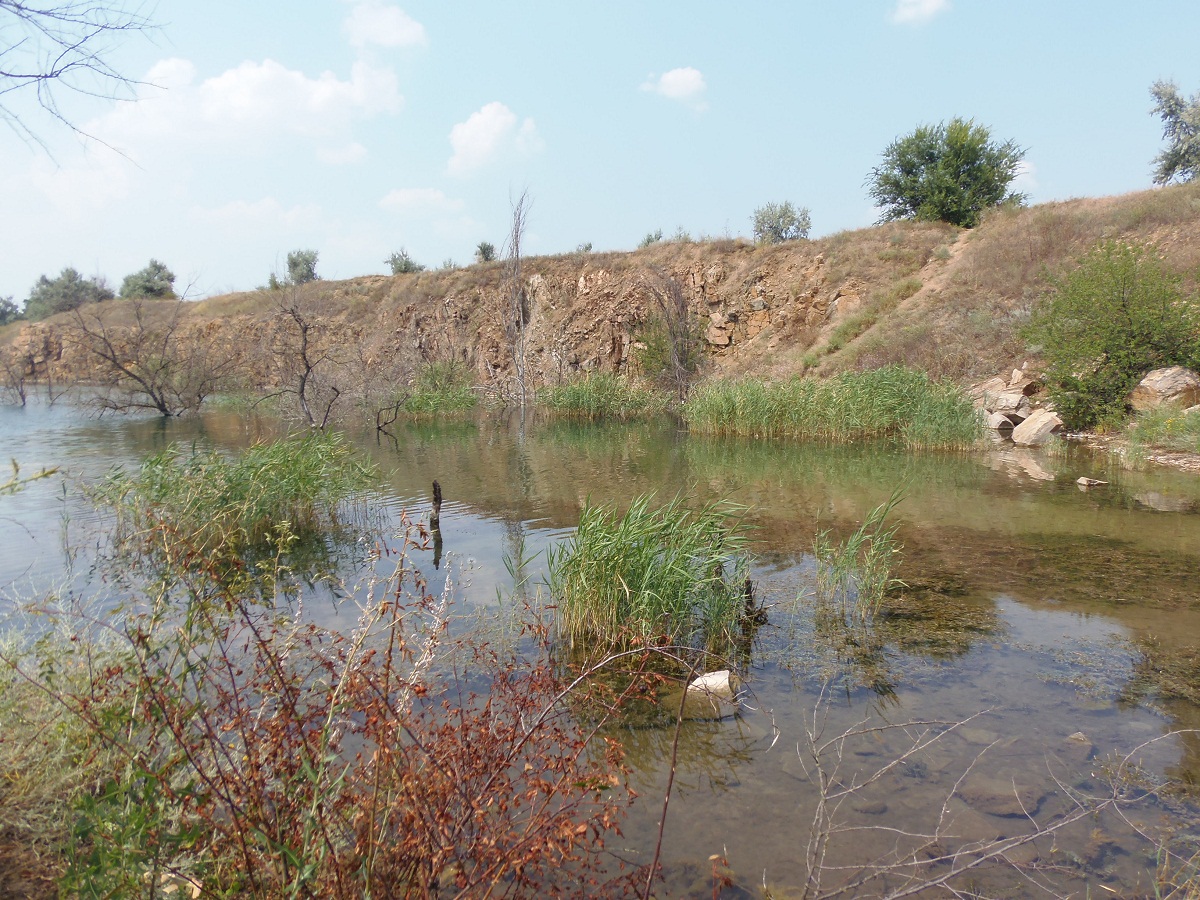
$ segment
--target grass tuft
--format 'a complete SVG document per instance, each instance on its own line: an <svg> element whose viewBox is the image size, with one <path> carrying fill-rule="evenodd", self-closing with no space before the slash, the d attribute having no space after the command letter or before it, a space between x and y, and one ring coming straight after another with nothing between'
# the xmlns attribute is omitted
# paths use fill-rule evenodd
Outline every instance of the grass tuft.
<svg viewBox="0 0 1200 900"><path fill-rule="evenodd" d="M719 652L728 649L746 609L747 537L744 530L730 519L728 510L711 504L696 512L686 509L680 496L661 507L653 507L653 494L637 497L623 515L610 506L585 506L575 535L565 543L548 551L549 590L558 606L558 631L572 647L605 651L628 641L664 636L672 642Z"/></svg>

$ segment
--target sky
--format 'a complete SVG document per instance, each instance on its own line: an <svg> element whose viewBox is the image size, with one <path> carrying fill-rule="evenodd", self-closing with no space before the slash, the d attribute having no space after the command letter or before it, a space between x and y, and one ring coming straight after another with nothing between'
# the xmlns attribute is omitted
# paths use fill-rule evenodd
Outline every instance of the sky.
<svg viewBox="0 0 1200 900"><path fill-rule="evenodd" d="M1148 89L1158 79L1175 80L1187 97L1200 92L1200 3L1192 0L752 0L740 3L604 0L401 0L162 0L142 8L156 26L113 47L108 61L139 85L119 99L60 95L61 108L85 138L42 114L30 96L11 92L3 98L37 140L0 125L0 295L23 303L37 279L71 266L114 287L153 258L168 264L188 298L256 288L285 271L288 251L313 248L326 280L389 272L385 259L402 248L427 267L470 263L481 240L503 250L514 200L524 191L530 203L522 248L525 255L633 249L651 231L704 237L749 236L754 209L786 200L811 211L813 237L871 225L877 218L865 182L887 145L920 125L968 117L1027 150L1017 185L1033 203L1150 188L1153 158L1164 145ZM0 11L0 45L12 36Z"/></svg>

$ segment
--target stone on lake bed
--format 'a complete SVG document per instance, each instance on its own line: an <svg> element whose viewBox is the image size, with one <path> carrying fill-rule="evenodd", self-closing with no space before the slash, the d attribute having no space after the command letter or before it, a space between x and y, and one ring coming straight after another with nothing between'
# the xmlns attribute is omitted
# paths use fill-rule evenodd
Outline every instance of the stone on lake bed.
<svg viewBox="0 0 1200 900"><path fill-rule="evenodd" d="M682 696L683 720L708 720L721 719L736 715L738 711L737 691L740 683L737 675L728 670L719 670L697 676L686 688ZM680 709L680 691L673 691L664 696L662 701L663 709L673 715Z"/></svg>
<svg viewBox="0 0 1200 900"><path fill-rule="evenodd" d="M975 811L989 815L1001 817L1021 817L1034 815L1046 797L1048 792L1037 788L1020 785L1014 780L997 776L971 775L957 790L958 795Z"/></svg>

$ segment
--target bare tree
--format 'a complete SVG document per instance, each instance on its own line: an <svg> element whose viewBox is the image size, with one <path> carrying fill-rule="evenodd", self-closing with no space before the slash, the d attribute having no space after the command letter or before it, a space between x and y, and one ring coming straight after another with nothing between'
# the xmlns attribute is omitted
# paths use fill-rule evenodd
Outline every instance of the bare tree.
<svg viewBox="0 0 1200 900"><path fill-rule="evenodd" d="M110 99L132 95L136 82L116 69L110 60L119 43L131 34L148 32L154 27L140 4L109 0L0 0L0 118L22 137L45 146L34 126L29 123L13 100L33 94L38 105L56 121L81 134L59 106L60 91Z"/></svg>
<svg viewBox="0 0 1200 900"><path fill-rule="evenodd" d="M528 302L521 270L521 243L531 202L524 190L512 206L512 217L507 246L508 305L506 320L506 334L512 353L515 381L514 390L515 398L522 410L529 402L529 390L526 351L529 315Z"/></svg>
<svg viewBox="0 0 1200 900"><path fill-rule="evenodd" d="M110 310L103 314L90 307L77 309L72 312L73 329L65 336L99 363L102 392L96 400L102 411L153 410L168 418L199 409L205 399L225 387L237 372L238 360L232 350L213 347L200 334L182 335L183 301L167 304L161 301L136 300L127 305L133 320L127 325L118 324ZM170 309L165 316L154 315Z"/></svg>
<svg viewBox="0 0 1200 900"><path fill-rule="evenodd" d="M324 428L328 425L335 405L342 391L329 375L328 371L335 363L328 348L322 346L318 340L320 325L303 307L294 288L290 299L280 304L279 314L289 326L289 331L292 342L285 350L285 362L291 368L290 376L292 384L282 392L295 394L303 418L310 427Z"/></svg>
<svg viewBox="0 0 1200 900"><path fill-rule="evenodd" d="M30 361L27 354L17 354L10 352L0 352L0 386L7 395L11 397L13 404L25 407L27 398L27 379L31 370Z"/></svg>

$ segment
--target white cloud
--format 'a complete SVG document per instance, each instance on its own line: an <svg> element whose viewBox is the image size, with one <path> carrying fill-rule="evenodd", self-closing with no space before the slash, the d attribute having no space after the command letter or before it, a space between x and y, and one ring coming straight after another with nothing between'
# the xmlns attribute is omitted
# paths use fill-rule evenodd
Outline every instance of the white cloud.
<svg viewBox="0 0 1200 900"><path fill-rule="evenodd" d="M703 110L708 106L703 97L707 88L703 74L697 69L690 67L684 67L671 70L656 78L653 74L641 86L642 90L652 92L669 99L686 104L697 110Z"/></svg>
<svg viewBox="0 0 1200 900"><path fill-rule="evenodd" d="M453 175L466 175L504 156L515 152L521 155L529 155L540 151L543 145L532 119L527 117L518 127L518 118L505 104L496 101L486 104L464 122L454 125L449 136L453 151L446 170Z"/></svg>
<svg viewBox="0 0 1200 900"><path fill-rule="evenodd" d="M896 5L891 15L892 21L898 24L916 24L925 22L950 9L951 4L950 0L897 0Z"/></svg>
<svg viewBox="0 0 1200 900"><path fill-rule="evenodd" d="M379 201L379 206L385 209L410 214L453 213L461 211L465 206L464 200L448 198L441 190L430 188L405 188L392 190Z"/></svg>
<svg viewBox="0 0 1200 900"><path fill-rule="evenodd" d="M376 0L361 0L355 3L342 27L351 45L359 48L371 45L386 47L420 46L428 43L424 27L399 8Z"/></svg>
<svg viewBox="0 0 1200 900"><path fill-rule="evenodd" d="M84 128L135 158L146 142L230 145L239 149L260 149L265 144L281 138L303 137L322 141L323 146L350 145L349 132L353 119L398 111L403 102L394 71L359 60L346 80L327 70L314 78L269 59L260 62L248 61L197 83L195 65L184 59L166 59L155 64L146 75L137 102L117 105L110 113Z"/></svg>
<svg viewBox="0 0 1200 900"><path fill-rule="evenodd" d="M209 225L226 227L236 233L251 232L257 234L314 228L324 222L321 208L316 204L302 204L286 207L272 196L255 201L236 200L217 207L193 207L190 212L193 219Z"/></svg>

